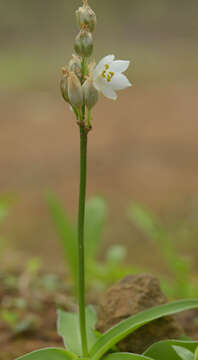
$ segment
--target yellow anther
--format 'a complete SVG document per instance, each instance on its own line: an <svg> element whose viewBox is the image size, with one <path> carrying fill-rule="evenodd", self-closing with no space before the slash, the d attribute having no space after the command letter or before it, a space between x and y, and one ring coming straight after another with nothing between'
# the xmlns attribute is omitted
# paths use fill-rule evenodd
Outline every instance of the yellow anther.
<svg viewBox="0 0 198 360"><path fill-rule="evenodd" d="M101 74L104 79L106 79L107 82L110 82L114 75L114 72L109 71L107 74L107 70L109 69L109 65L107 63L105 66L105 70L103 70Z"/></svg>
<svg viewBox="0 0 198 360"><path fill-rule="evenodd" d="M110 74L108 74L106 78L108 82L110 82L112 78Z"/></svg>
<svg viewBox="0 0 198 360"><path fill-rule="evenodd" d="M102 73L102 77L104 77L105 79L106 75L106 71L105 69Z"/></svg>
<svg viewBox="0 0 198 360"><path fill-rule="evenodd" d="M114 72L109 72L107 76L106 77L106 78L109 83L112 79L114 75Z"/></svg>

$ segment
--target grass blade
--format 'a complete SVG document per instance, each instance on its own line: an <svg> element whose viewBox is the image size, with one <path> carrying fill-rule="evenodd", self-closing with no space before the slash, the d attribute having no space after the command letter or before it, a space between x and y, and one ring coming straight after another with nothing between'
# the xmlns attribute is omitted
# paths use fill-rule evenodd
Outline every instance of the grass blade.
<svg viewBox="0 0 198 360"><path fill-rule="evenodd" d="M62 206L54 194L48 192L47 197L47 198L50 210L53 220L55 224L57 233L62 245L67 263L69 264L71 274L75 283L77 282L77 239L75 230L65 212Z"/></svg>
<svg viewBox="0 0 198 360"><path fill-rule="evenodd" d="M86 203L85 227L85 235L86 255L88 258L95 259L98 253L99 247L102 240L102 236L104 229L105 222L107 214L107 208L106 203L103 198L95 196L95 197L90 198Z"/></svg>

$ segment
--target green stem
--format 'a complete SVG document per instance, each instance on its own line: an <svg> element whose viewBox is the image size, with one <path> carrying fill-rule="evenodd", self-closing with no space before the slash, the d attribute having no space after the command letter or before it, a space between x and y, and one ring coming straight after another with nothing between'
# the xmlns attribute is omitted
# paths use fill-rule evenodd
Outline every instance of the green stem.
<svg viewBox="0 0 198 360"><path fill-rule="evenodd" d="M85 301L85 269L84 234L84 229L85 209L86 187L86 179L87 157L87 132L84 126L80 124L80 183L79 200L78 223L78 276L79 308L80 330L81 337L81 341L83 356L86 357L88 356L88 350L86 328L86 324ZM82 123L84 120L82 115L82 117Z"/></svg>
<svg viewBox="0 0 198 360"><path fill-rule="evenodd" d="M87 76L87 64L86 59L84 56L82 59L81 65L82 63L82 81L86 80L85 79L86 74Z"/></svg>

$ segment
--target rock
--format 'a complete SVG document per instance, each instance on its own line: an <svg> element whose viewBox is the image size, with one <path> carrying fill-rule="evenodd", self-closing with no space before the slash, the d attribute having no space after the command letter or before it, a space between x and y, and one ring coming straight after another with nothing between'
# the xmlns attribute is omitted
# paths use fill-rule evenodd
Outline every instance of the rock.
<svg viewBox="0 0 198 360"><path fill-rule="evenodd" d="M97 330L103 333L114 325L136 313L140 312L152 307L163 304L167 302L165 295L161 292L159 281L154 277L148 274L141 274L139 275L128 275L108 290L104 296L103 300L99 307ZM154 321L137 330L119 343L118 346L121 351L126 352L142 353L151 345L156 342L165 339L178 339L183 333L174 316L169 316Z"/></svg>
<svg viewBox="0 0 198 360"><path fill-rule="evenodd" d="M197 338L198 340L198 310L197 309L186 311L184 312L176 314L177 320L181 325L184 330L184 333L191 338L196 340Z"/></svg>

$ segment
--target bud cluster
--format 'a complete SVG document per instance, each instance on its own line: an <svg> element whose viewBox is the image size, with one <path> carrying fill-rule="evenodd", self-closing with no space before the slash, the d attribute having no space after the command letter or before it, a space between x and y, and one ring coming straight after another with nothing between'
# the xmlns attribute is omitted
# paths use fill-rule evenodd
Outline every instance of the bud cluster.
<svg viewBox="0 0 198 360"><path fill-rule="evenodd" d="M76 54L74 54L66 67L62 69L62 78L60 84L61 93L65 101L71 105L79 120L85 121L84 110L86 106L88 112L88 116L90 119L90 111L96 104L98 100L98 93L93 84L93 71L95 64L92 62L89 63L89 59L93 52L93 39L92 34L96 25L96 16L94 12L88 4L88 0L83 0L83 4L76 12L77 22L80 28L80 31L77 36L74 43L74 49Z"/></svg>

